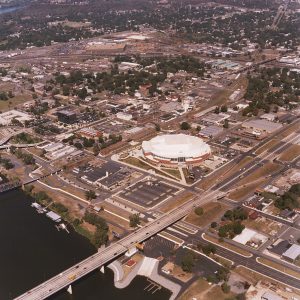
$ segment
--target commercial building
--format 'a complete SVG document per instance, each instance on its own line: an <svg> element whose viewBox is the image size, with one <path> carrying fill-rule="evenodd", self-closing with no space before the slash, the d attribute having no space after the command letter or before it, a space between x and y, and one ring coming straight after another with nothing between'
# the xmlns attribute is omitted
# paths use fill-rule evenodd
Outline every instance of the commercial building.
<svg viewBox="0 0 300 300"><path fill-rule="evenodd" d="M286 260L293 262L300 257L300 245L294 244L286 250L282 255Z"/></svg>
<svg viewBox="0 0 300 300"><path fill-rule="evenodd" d="M261 133L265 133L270 134L276 131L282 127L282 124L278 123L275 123L267 120L261 119L255 119L257 120L252 120L244 122L242 125L242 127L246 129L255 131Z"/></svg>
<svg viewBox="0 0 300 300"><path fill-rule="evenodd" d="M75 112L70 110L62 110L57 112L58 121L63 122L61 123L71 124L75 123L77 120L77 116Z"/></svg>
<svg viewBox="0 0 300 300"><path fill-rule="evenodd" d="M90 138L94 138L92 139L98 138L102 135L101 132L92 128L82 128L82 130L81 128L79 132L78 130L78 134L83 137Z"/></svg>
<svg viewBox="0 0 300 300"><path fill-rule="evenodd" d="M211 153L210 146L207 144L200 138L183 134L176 134L172 135L171 134L167 135L162 135L155 137L149 141L144 141L142 144L142 150L145 158L157 164L169 166L188 165L192 166L197 165L206 159L210 157Z"/></svg>
<svg viewBox="0 0 300 300"><path fill-rule="evenodd" d="M17 120L24 125L25 121L29 121L33 119L32 118L29 114L19 111L15 110L11 110L0 114L0 125L9 125L13 119Z"/></svg>

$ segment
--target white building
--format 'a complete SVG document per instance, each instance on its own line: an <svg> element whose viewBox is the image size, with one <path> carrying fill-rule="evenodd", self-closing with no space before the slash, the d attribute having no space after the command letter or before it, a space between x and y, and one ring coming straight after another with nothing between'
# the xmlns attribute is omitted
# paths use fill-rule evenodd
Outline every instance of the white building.
<svg viewBox="0 0 300 300"><path fill-rule="evenodd" d="M176 166L181 164L186 165L196 165L200 163L204 160L210 157L211 153L210 146L207 144L200 138L193 136L182 134L171 134L167 135L161 135L155 137L149 141L144 141L142 144L142 148L144 156L148 159L155 163L170 166Z"/></svg>
<svg viewBox="0 0 300 300"><path fill-rule="evenodd" d="M24 121L28 121L32 120L32 118L29 114L19 111L15 110L11 110L0 114L0 125L9 125L14 118L23 124L26 122Z"/></svg>
<svg viewBox="0 0 300 300"><path fill-rule="evenodd" d="M132 120L132 114L122 112L118 112L116 115L118 119L119 119L123 120L128 121Z"/></svg>

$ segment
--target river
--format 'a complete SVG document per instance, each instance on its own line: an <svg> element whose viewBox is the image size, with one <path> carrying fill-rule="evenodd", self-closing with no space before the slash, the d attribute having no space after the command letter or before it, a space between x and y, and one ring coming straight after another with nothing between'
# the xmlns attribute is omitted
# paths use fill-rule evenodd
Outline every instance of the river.
<svg viewBox="0 0 300 300"><path fill-rule="evenodd" d="M1 241L0 254L0 300L12 299L27 290L85 258L95 252L96 250L87 239L70 229L70 234L64 231L58 231L53 222L44 215L39 214L30 206L32 199L20 190L16 190L0 195L0 237ZM143 290L148 284L147 279L139 276L134 279L130 286L124 289L116 289L113 284L113 272L107 269L103 275L99 270L94 272L77 282L73 286L73 296L69 295L65 290L51 297L52 300L81 300L118 299L131 300L135 299L152 300L165 300L169 298L170 293L167 289L162 289L153 294Z"/></svg>
<svg viewBox="0 0 300 300"><path fill-rule="evenodd" d="M1 8L0 6L0 15L3 14L12 12L17 10L21 8L22 7L16 6L12 6L14 7L3 7Z"/></svg>

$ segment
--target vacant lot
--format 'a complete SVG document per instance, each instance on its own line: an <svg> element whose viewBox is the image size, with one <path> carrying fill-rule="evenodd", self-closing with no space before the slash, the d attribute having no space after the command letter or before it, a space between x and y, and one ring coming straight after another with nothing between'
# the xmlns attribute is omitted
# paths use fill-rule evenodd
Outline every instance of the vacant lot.
<svg viewBox="0 0 300 300"><path fill-rule="evenodd" d="M211 202L202 206L204 214L200 216L198 215L193 211L186 217L185 221L186 221L200 227L209 225L209 224L217 218L224 214L224 213L228 208L229 207L225 205L218 202Z"/></svg>
<svg viewBox="0 0 300 300"><path fill-rule="evenodd" d="M292 161L297 158L300 154L300 145L292 145L287 149L279 156L279 160L284 161Z"/></svg>

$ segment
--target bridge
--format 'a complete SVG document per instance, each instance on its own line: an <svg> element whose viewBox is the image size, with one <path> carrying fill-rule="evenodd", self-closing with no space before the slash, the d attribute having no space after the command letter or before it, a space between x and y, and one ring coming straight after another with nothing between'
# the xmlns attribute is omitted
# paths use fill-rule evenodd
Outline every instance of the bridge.
<svg viewBox="0 0 300 300"><path fill-rule="evenodd" d="M222 194L224 194L217 190L215 191L211 191L204 193L199 197L194 198L169 212L164 214L158 218L139 229L136 230L129 235L103 249L101 249L96 253L59 274L21 295L14 299L17 300L38 300L45 299L50 296L67 287L74 282L88 274L96 269L100 268L108 263L120 255L125 253L129 249L135 246L136 243L140 243L168 227L181 219L188 214L196 207L214 199L217 199Z"/></svg>

